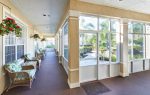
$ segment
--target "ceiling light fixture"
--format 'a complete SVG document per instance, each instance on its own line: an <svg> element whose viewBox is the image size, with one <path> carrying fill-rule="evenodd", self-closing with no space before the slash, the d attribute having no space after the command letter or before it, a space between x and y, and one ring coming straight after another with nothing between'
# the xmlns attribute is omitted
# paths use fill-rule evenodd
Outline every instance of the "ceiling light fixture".
<svg viewBox="0 0 150 95"><path fill-rule="evenodd" d="M43 14L43 16L46 16L46 14Z"/></svg>

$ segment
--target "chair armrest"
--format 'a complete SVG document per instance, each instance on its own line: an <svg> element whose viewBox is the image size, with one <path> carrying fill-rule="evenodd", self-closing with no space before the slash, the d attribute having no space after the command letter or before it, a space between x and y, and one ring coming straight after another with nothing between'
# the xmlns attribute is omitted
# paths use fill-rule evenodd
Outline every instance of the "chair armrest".
<svg viewBox="0 0 150 95"><path fill-rule="evenodd" d="M38 61L38 59L31 59L29 60L25 60L28 61Z"/></svg>
<svg viewBox="0 0 150 95"><path fill-rule="evenodd" d="M42 55L37 54L37 56L32 58L35 60L41 60L41 57Z"/></svg>
<svg viewBox="0 0 150 95"><path fill-rule="evenodd" d="M33 65L30 65L26 66L22 66L22 70L26 70L35 69Z"/></svg>

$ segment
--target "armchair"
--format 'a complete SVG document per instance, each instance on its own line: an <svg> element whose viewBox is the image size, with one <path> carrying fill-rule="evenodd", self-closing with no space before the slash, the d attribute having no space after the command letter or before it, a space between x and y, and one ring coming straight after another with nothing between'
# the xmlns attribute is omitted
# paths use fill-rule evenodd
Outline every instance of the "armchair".
<svg viewBox="0 0 150 95"><path fill-rule="evenodd" d="M45 52L47 51L40 49L38 50L36 50L36 57L43 59L46 54Z"/></svg>
<svg viewBox="0 0 150 95"><path fill-rule="evenodd" d="M28 55L24 55L24 59L25 63L30 64L31 62L31 64L35 62L36 62L36 65L38 66L36 66L39 70L41 63L41 59L37 57L29 58Z"/></svg>
<svg viewBox="0 0 150 95"><path fill-rule="evenodd" d="M10 81L9 79L10 82L9 87L8 86L7 91L12 88L19 86L29 86L31 89L32 83L35 78L36 69L35 69L31 66L22 66L15 63L12 63L4 65L4 69L7 73L9 77Z"/></svg>

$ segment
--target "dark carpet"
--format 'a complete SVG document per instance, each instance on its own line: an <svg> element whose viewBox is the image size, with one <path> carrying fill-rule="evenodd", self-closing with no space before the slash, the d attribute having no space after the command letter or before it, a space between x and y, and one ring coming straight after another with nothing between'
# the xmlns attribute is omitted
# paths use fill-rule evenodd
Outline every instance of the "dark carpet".
<svg viewBox="0 0 150 95"><path fill-rule="evenodd" d="M110 91L110 89L105 86L105 85L100 82L90 82L92 83L87 83L82 85L82 86L87 94L88 95L101 95L102 94Z"/></svg>

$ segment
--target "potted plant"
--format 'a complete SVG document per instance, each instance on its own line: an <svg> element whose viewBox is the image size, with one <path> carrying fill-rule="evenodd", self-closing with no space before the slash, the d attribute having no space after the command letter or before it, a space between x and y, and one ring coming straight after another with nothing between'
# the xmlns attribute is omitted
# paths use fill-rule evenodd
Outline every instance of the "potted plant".
<svg viewBox="0 0 150 95"><path fill-rule="evenodd" d="M44 38L42 38L41 41L46 41L46 39Z"/></svg>
<svg viewBox="0 0 150 95"><path fill-rule="evenodd" d="M13 33L14 32L17 37L20 37L22 33L21 32L22 30L19 25L18 26L14 19L10 18L5 18L7 19L3 19L2 22L1 24L0 22L0 35L2 35L2 36L6 34L6 35L10 33Z"/></svg>
<svg viewBox="0 0 150 95"><path fill-rule="evenodd" d="M31 36L31 38L37 39L41 39L40 38L39 34L33 34L35 35Z"/></svg>

